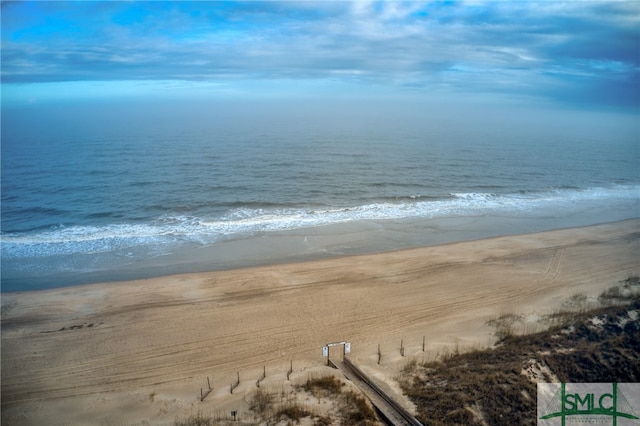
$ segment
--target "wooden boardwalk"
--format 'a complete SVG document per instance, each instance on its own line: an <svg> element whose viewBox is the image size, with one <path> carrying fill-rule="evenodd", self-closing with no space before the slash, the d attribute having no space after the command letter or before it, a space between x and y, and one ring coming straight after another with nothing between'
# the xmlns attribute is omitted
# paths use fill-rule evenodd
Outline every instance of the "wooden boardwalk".
<svg viewBox="0 0 640 426"><path fill-rule="evenodd" d="M376 408L382 416L386 422L395 426L422 426L422 424L416 419L403 407L395 401L360 369L346 357L341 361L328 360L330 364L339 370L363 392Z"/></svg>

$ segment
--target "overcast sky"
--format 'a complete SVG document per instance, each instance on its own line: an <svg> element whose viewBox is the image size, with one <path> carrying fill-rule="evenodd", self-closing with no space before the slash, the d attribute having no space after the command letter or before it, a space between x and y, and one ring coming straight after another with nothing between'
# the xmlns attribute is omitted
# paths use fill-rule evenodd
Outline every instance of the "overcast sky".
<svg viewBox="0 0 640 426"><path fill-rule="evenodd" d="M479 99L489 102L554 105L559 107L638 111L640 92L640 2L606 1L536 2L367 2L270 2L2 2L2 89L4 105L74 99L143 98L236 99L325 99L338 98L400 100L405 99L458 100Z"/></svg>

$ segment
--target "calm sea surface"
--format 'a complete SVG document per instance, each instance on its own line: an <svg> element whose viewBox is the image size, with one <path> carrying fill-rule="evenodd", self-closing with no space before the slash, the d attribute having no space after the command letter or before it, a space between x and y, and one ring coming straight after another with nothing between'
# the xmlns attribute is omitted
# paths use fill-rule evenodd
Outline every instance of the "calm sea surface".
<svg viewBox="0 0 640 426"><path fill-rule="evenodd" d="M281 120L253 122L211 119L205 122L169 123L164 120L76 121L68 116L57 123L17 114L3 118L2 141L2 291L12 291L88 282L123 268L135 269L136 264L163 257L164 272L185 272L185 268L171 268L173 254L238 241L248 242L280 233L330 232L337 225L370 225L411 221L424 224L443 219L476 217L520 219L566 217L566 222L550 222L548 227L578 225L639 216L640 182L637 128L539 127L459 125L465 122L351 123L309 125ZM211 269L227 266L211 258ZM193 270L207 269L206 258ZM515 226L512 232L529 230Z"/></svg>

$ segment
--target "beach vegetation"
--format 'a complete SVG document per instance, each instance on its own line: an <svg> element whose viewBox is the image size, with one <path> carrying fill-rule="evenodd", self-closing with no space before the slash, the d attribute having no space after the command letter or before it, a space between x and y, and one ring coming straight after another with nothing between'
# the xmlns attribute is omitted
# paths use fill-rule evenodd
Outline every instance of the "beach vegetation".
<svg viewBox="0 0 640 426"><path fill-rule="evenodd" d="M496 330L495 335L499 342L511 336L515 335L515 328L516 324L522 322L523 316L518 314L510 313L506 313L508 314L503 314L496 318L487 322L488 325L495 327Z"/></svg>
<svg viewBox="0 0 640 426"><path fill-rule="evenodd" d="M287 419L294 422L299 423L301 419L308 417L312 417L313 413L304 407L301 403L295 401L286 403L279 408L276 413L275 417L279 420Z"/></svg>
<svg viewBox="0 0 640 426"><path fill-rule="evenodd" d="M572 298L564 305L570 308L569 312L554 314L553 324L546 330L526 335L514 334L512 325L519 320L519 316L504 315L494 323L500 330L500 344L490 348L452 355L421 363L415 361L407 365L399 379L404 392L416 406L418 419L426 425L501 425L505 424L534 425L536 421L536 382L638 382L640 378L640 296L635 289L640 289L640 279L631 277L599 297L607 302L604 306L587 308L587 298L582 295Z"/></svg>
<svg viewBox="0 0 640 426"><path fill-rule="evenodd" d="M640 294L640 275L632 275L627 279L618 283L619 284L608 289L600 294L598 300L602 305L606 306L623 304L632 297L639 296Z"/></svg>
<svg viewBox="0 0 640 426"><path fill-rule="evenodd" d="M259 415L264 417L268 412L273 410L274 402L275 398L273 394L270 393L259 388L253 395L249 401L249 409L253 412Z"/></svg>
<svg viewBox="0 0 640 426"><path fill-rule="evenodd" d="M344 383L333 375L325 375L323 376L309 377L304 384L300 387L309 393L313 394L322 393L326 395L339 394L342 390Z"/></svg>
<svg viewBox="0 0 640 426"><path fill-rule="evenodd" d="M353 391L348 391L342 394L342 401L340 409L341 424L345 425L372 425L378 423L377 417L371 406L363 396Z"/></svg>
<svg viewBox="0 0 640 426"><path fill-rule="evenodd" d="M292 390L273 391L267 388L260 388L251 394L247 400L248 408L254 415L255 424L299 424L305 419L305 424L312 424L316 426L337 425L377 425L381 423L372 407L364 396L345 385L344 381L332 374L312 374L307 377L305 381L300 384L294 385ZM317 400L318 405L308 402Z"/></svg>
<svg viewBox="0 0 640 426"><path fill-rule="evenodd" d="M182 419L178 419L174 422L174 426L212 426L218 424L216 419L210 416L205 415L201 412L197 412L199 413L192 414Z"/></svg>

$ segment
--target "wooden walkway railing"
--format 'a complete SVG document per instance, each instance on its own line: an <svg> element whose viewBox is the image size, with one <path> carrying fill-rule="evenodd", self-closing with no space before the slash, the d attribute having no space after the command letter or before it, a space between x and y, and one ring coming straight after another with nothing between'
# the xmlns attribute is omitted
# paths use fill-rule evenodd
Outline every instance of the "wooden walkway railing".
<svg viewBox="0 0 640 426"><path fill-rule="evenodd" d="M363 392L377 409L387 422L395 426L424 426L403 407L392 398L351 361L346 356L342 361L337 361L329 360L330 364L339 370Z"/></svg>

